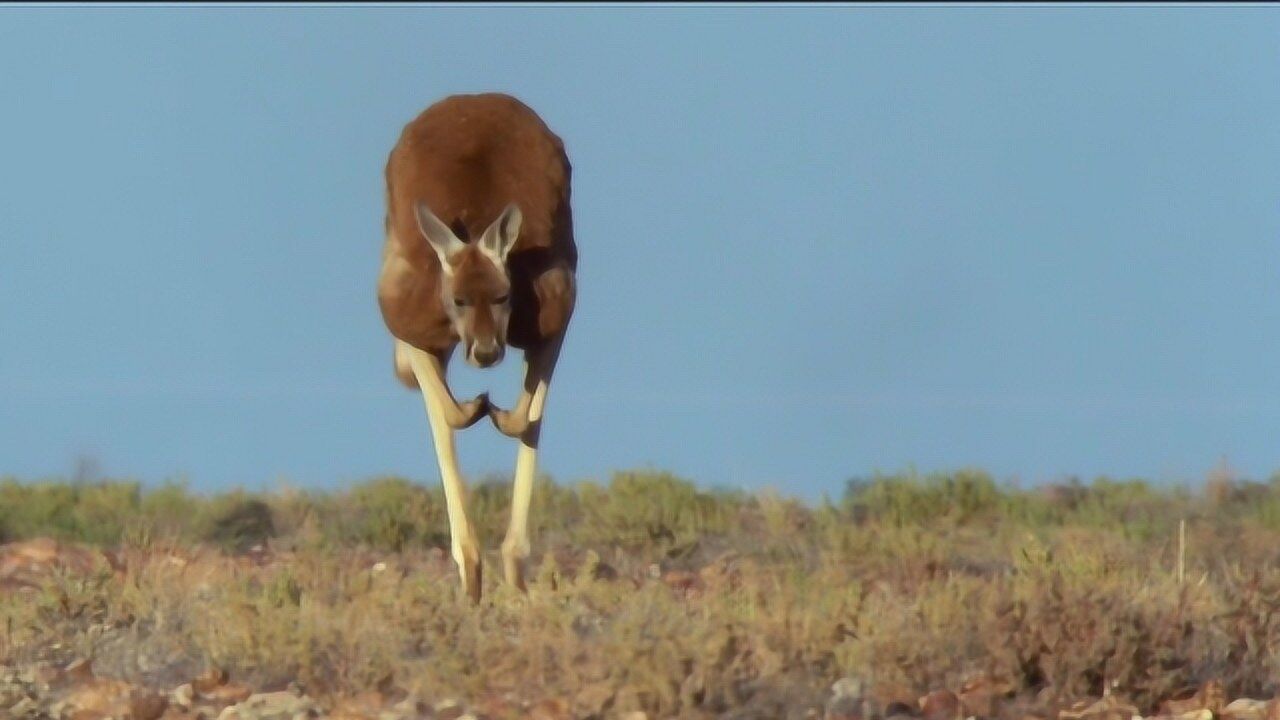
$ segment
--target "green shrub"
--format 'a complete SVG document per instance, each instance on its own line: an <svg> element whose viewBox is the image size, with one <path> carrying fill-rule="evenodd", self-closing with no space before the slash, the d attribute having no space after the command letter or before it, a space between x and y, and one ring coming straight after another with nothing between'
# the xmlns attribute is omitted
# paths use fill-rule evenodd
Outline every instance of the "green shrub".
<svg viewBox="0 0 1280 720"><path fill-rule="evenodd" d="M844 501L845 508L851 513L900 526L944 521L962 523L995 517L1004 509L1008 499L987 473L974 470L964 470L950 474L938 474L921 477L914 474L903 476L877 476L870 482L854 480L848 484Z"/></svg>
<svg viewBox="0 0 1280 720"><path fill-rule="evenodd" d="M262 544L275 535L275 531L270 507L259 498L233 497L223 503L224 507L213 515L207 531L202 535L201 539L221 547L226 551L239 553L244 552L256 545Z"/></svg>
<svg viewBox="0 0 1280 720"><path fill-rule="evenodd" d="M610 542L633 548L648 545L662 547L688 542L700 535L724 533L729 530L731 519L736 513L735 503L712 494L698 490L693 483L668 473L640 472L620 472L614 474L607 491L592 483L582 483L578 489L582 519L581 531L585 541Z"/></svg>
<svg viewBox="0 0 1280 720"><path fill-rule="evenodd" d="M449 546L449 533L446 510L442 490L437 494L404 478L384 476L355 487L346 496L340 516L341 527L338 534L346 540L365 544L382 550L399 551L410 546Z"/></svg>

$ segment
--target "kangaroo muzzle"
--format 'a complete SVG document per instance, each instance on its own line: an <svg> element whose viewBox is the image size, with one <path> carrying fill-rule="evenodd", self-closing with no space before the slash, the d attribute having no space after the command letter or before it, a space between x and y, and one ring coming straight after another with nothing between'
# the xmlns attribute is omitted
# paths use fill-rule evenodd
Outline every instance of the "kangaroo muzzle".
<svg viewBox="0 0 1280 720"><path fill-rule="evenodd" d="M489 368L499 363L504 358L504 347L494 339L487 342L472 342L468 348L467 358L469 363L479 368Z"/></svg>

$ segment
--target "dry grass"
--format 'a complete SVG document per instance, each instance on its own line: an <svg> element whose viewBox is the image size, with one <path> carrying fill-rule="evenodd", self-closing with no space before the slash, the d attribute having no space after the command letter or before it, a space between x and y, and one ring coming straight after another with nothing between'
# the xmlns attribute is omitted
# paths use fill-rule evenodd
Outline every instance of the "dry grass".
<svg viewBox="0 0 1280 720"><path fill-rule="evenodd" d="M215 664L254 688L280 687L295 681L319 698L396 685L429 697L502 698L512 708L550 698L569 703L576 718L643 710L653 717L796 716L821 708L832 682L851 675L866 682L882 705L983 678L999 699L1030 698L1047 712L1080 698L1119 692L1148 714L1162 701L1216 678L1232 696L1272 697L1280 674L1280 488L1239 482L1196 494L1109 481L1026 492L997 486L979 472L927 478L899 477L852 485L842 502L814 508L772 494L707 493L668 475L620 474L608 487L539 485L534 514L537 524L530 593L518 596L496 578L496 544L505 521L504 486L481 486L471 500L490 553L483 606L472 608L459 594L437 491L386 479L332 497L288 491L265 497L200 498L171 487L150 494L126 485L87 486L0 484L0 520L12 539L51 535L116 549L94 572L45 573L29 589L0 591L0 664L93 657L99 673L168 688ZM1176 580L1177 521L1187 517L1186 582ZM979 715L1011 715L998 704ZM261 540L267 549L241 552Z"/></svg>

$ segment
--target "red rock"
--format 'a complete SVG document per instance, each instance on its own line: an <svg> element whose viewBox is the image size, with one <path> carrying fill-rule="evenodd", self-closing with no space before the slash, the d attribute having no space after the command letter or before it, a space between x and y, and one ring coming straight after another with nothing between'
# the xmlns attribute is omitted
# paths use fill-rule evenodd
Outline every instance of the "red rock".
<svg viewBox="0 0 1280 720"><path fill-rule="evenodd" d="M921 710L921 715L924 720L957 720L962 717L962 711L960 699L954 692L944 689L933 691L920 698L919 703Z"/></svg>
<svg viewBox="0 0 1280 720"><path fill-rule="evenodd" d="M674 570L666 573L661 576L662 581L675 592L687 598L694 598L700 596L704 588L704 584L701 578L696 574L686 571Z"/></svg>
<svg viewBox="0 0 1280 720"><path fill-rule="evenodd" d="M93 679L92 661L86 658L74 661L63 669L60 678L61 680L69 682L80 683Z"/></svg>
<svg viewBox="0 0 1280 720"><path fill-rule="evenodd" d="M50 573L59 570L85 575L98 569L112 567L106 555L99 550L85 545L63 544L49 538L39 538L0 546L0 589L17 590L40 587Z"/></svg>
<svg viewBox="0 0 1280 720"><path fill-rule="evenodd" d="M1266 720L1269 701L1240 698L1226 705L1221 712L1221 717L1225 720Z"/></svg>
<svg viewBox="0 0 1280 720"><path fill-rule="evenodd" d="M1012 682L1006 680L1002 682L994 679L986 673L981 673L965 681L961 686L957 694L962 706L962 711L966 717L974 716L979 717L993 717L997 715L997 708L1000 699L1012 693L1016 688Z"/></svg>
<svg viewBox="0 0 1280 720"><path fill-rule="evenodd" d="M157 720L164 714L168 704L167 699L155 692L117 680L96 679L72 689L65 700L73 718L92 718L100 715L114 717L124 720Z"/></svg>
<svg viewBox="0 0 1280 720"><path fill-rule="evenodd" d="M1101 699L1079 701L1064 709L1059 711L1059 720L1131 720L1136 715L1140 715L1137 708L1118 695L1110 695Z"/></svg>
<svg viewBox="0 0 1280 720"><path fill-rule="evenodd" d="M253 694L252 689L243 685L232 683L228 683L198 694L199 699L220 707L237 704L246 700Z"/></svg>
<svg viewBox="0 0 1280 720"><path fill-rule="evenodd" d="M198 677L192 680L191 684L196 693L198 694L207 692L225 684L228 679L228 674L224 669L217 667L211 667Z"/></svg>
<svg viewBox="0 0 1280 720"><path fill-rule="evenodd" d="M378 691L369 691L353 697L345 698L338 702L328 716L329 720L377 720L385 704L385 698Z"/></svg>
<svg viewBox="0 0 1280 720"><path fill-rule="evenodd" d="M1184 693L1176 695L1172 698L1160 704L1158 710L1159 714L1174 716L1190 714L1202 709L1207 709L1216 715L1222 713L1226 705L1226 695L1224 687L1220 681L1215 679L1207 682L1188 697Z"/></svg>
<svg viewBox="0 0 1280 720"><path fill-rule="evenodd" d="M572 716L569 705L565 700L557 699L544 699L533 706L529 713L530 720L571 720Z"/></svg>

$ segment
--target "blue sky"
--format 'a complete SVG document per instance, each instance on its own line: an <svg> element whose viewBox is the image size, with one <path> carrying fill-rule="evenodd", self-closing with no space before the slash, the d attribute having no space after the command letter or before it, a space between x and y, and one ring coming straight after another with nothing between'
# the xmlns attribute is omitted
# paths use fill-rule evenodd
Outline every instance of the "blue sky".
<svg viewBox="0 0 1280 720"><path fill-rule="evenodd" d="M1025 485L1078 474L1197 483L1223 456L1242 474L1263 479L1280 466L1280 8L1272 7L242 7L37 7L0 9L0 63L5 102L0 131L0 473L30 479L71 473L78 457L94 457L102 474L146 480L186 479L195 487L338 486L387 472L438 483L423 404L391 377L391 346L373 295L381 246L383 163L402 126L428 104L450 93L501 90L527 101L564 139L574 167L575 223L581 255L579 304L548 403L541 468L559 480L604 479L616 468L666 468L706 485L769 486L810 498L876 471L982 468ZM485 424L458 436L464 472L509 473L516 448ZM458 396L489 389L505 405L514 397L520 363L515 355L490 372L453 365Z"/></svg>

